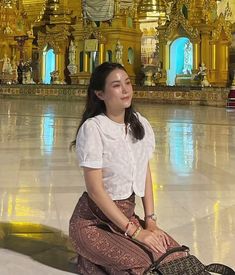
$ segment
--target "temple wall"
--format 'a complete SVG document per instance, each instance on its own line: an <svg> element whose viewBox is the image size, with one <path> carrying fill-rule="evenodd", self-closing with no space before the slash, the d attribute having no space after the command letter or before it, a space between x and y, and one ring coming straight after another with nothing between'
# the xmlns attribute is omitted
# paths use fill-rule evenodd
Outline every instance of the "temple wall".
<svg viewBox="0 0 235 275"><path fill-rule="evenodd" d="M206 12L202 12L203 3L215 3L215 1L187 1L187 12L182 13L182 1L175 1L176 6L168 9L169 20L163 25L152 17L148 18L146 11L148 0L141 8L141 13L138 7L140 1L135 1L136 5L126 10L120 8L120 1L115 1L113 21L105 20L98 24L92 21L82 21L82 1L66 0L55 1L37 0L21 0L7 10L8 18L11 11L18 15L17 21L13 15L10 20L5 22L2 30L9 33L7 37L3 36L2 42L0 42L0 60L5 52L11 60L16 55L16 64L22 58L24 62L32 59L33 75L34 82L41 83L46 71L43 54L46 54L46 47L53 49L56 55L55 60L56 66L55 70L59 72L61 83L65 80L69 84L86 84L95 65L102 63L105 60L115 60L116 41L120 40L123 47L122 56L122 62L134 83L140 83L140 79L143 75L142 65L145 70L145 77L151 79L143 84L152 86L153 76L149 77L149 70L148 65L155 66L154 70L158 72L154 77L154 81L164 85L169 84L167 73L171 58L170 51L170 43L179 37L188 37L193 45L193 73L199 73L199 64L206 63L208 81L214 86L226 87L231 84L235 67L235 32L233 26L233 44L230 48L230 30L224 17L218 22L214 20L216 16L216 5L212 5ZM96 38L99 43L99 56L98 61L89 53L93 51L84 51L84 43L90 38ZM67 66L69 65L68 51L71 39L75 45L75 62L74 66L78 68L77 72L70 71ZM14 36L21 36L28 34L30 39L25 42L20 51ZM218 14L224 12L228 0L221 0L218 7ZM235 23L235 0L229 1L233 16L231 21ZM21 33L17 33L19 22L22 22ZM159 37L156 36L156 27L158 25ZM6 18L4 6L2 18ZM141 35L140 28L143 32L141 47ZM131 0L121 2L129 3L134 2ZM214 28L218 29L215 33L211 33ZM6 29L8 23L12 30ZM197 85L191 82L187 85ZM155 45L160 37L159 44ZM2 83L8 83L3 79ZM29 81L25 83L33 83Z"/></svg>
<svg viewBox="0 0 235 275"><path fill-rule="evenodd" d="M226 106L229 88L218 88L210 87L206 88L196 87L151 87L142 88L134 87L134 100L150 103L173 104L198 105L222 107ZM0 85L0 98L11 97L9 98L39 99L66 100L85 100L87 88L85 85L69 85L67 86L61 85Z"/></svg>

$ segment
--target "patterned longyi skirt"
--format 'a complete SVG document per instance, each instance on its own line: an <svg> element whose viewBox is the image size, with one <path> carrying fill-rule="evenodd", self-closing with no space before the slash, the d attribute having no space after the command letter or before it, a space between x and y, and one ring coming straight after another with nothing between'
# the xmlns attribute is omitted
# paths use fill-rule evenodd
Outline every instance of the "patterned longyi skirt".
<svg viewBox="0 0 235 275"><path fill-rule="evenodd" d="M96 275L123 275L130 274L141 275L152 263L155 260L162 255L159 251L158 255L145 246L127 237L110 221L108 219L88 196L87 192L84 192L82 196L79 200L75 208L72 216L70 220L69 234L73 245L78 255L78 261L77 270L79 274L85 275L89 274ZM143 221L134 213L135 203L135 195L131 195L128 199L114 201L121 211L125 214L128 219L132 220L141 225L143 225ZM172 256L167 258L168 261L183 256L183 253L174 253ZM170 237L170 247L180 246L177 242Z"/></svg>

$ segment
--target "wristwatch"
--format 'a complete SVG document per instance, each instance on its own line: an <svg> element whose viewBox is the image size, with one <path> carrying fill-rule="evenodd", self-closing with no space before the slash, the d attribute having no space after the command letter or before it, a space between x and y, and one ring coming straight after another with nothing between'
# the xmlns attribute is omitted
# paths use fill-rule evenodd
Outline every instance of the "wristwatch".
<svg viewBox="0 0 235 275"><path fill-rule="evenodd" d="M155 221L157 220L157 217L154 213L146 216L145 215L145 220L149 219L153 219L151 220Z"/></svg>

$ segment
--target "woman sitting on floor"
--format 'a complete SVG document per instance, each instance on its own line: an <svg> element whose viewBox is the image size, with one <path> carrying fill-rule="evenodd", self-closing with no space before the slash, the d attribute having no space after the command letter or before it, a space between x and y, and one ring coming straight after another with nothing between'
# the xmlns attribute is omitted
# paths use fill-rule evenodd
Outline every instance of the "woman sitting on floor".
<svg viewBox="0 0 235 275"><path fill-rule="evenodd" d="M154 207L151 174L149 166L149 160L155 148L155 140L153 131L148 121L133 109L132 104L133 88L129 77L123 66L117 63L111 63L105 62L97 67L91 77L88 90L86 107L77 131L76 139L72 144L76 149L80 165L83 169L87 192L83 193L76 206L70 221L70 237L78 255L78 273L85 274L143 274L153 261L160 257L168 248L180 245L157 226ZM143 221L135 213L135 195L142 198L145 216ZM183 255L182 253L176 253L167 259L168 261Z"/></svg>

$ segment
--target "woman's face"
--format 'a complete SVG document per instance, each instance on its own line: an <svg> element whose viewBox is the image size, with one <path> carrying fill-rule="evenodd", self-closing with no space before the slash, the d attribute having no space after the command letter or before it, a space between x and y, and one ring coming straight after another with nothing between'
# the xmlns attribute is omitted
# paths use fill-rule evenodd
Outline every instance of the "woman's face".
<svg viewBox="0 0 235 275"><path fill-rule="evenodd" d="M106 111L109 112L119 112L124 110L129 107L130 107L132 99L133 94L133 90L131 82L129 77L127 73L123 70L119 69L115 69L110 73L106 79L104 90L100 96L99 96L104 102L106 106Z"/></svg>

